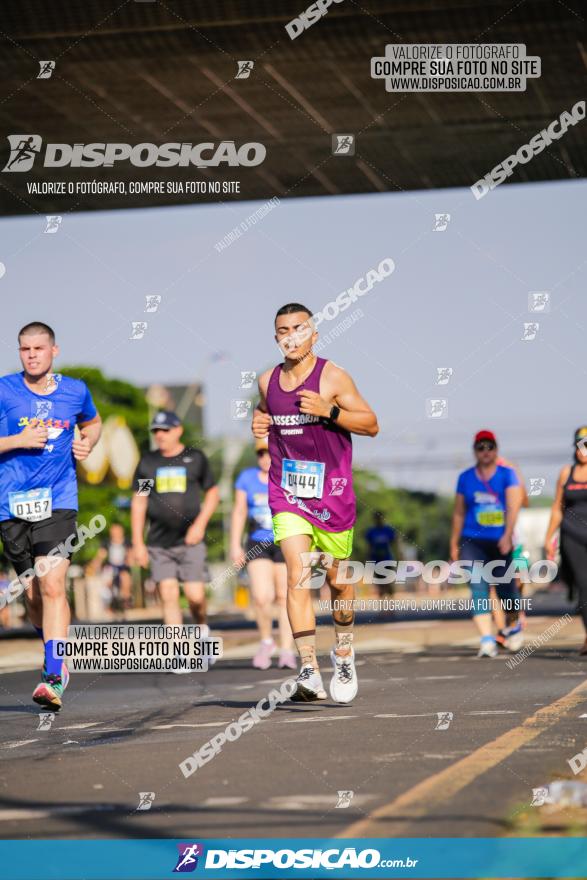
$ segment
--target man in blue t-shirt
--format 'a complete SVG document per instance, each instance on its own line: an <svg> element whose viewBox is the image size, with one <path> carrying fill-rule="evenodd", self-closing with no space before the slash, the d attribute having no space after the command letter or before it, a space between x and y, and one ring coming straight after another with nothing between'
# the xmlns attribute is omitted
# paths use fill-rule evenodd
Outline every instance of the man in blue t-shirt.
<svg viewBox="0 0 587 880"><path fill-rule="evenodd" d="M520 598L514 575L507 574L512 558L513 532L522 501L517 474L514 469L498 464L497 442L493 432L485 430L477 433L474 439L475 465L460 474L457 485L450 544L451 561L482 562L485 572L478 576L473 568L471 586L473 597L473 614L481 639L478 657L496 657L497 645L493 634L489 590L490 585L495 584L499 599L513 605ZM494 564L490 575L489 564Z"/></svg>
<svg viewBox="0 0 587 880"><path fill-rule="evenodd" d="M76 513L78 508L76 462L86 459L101 434L101 421L85 382L53 373L53 360L59 353L53 330L42 322L33 322L23 327L18 336L20 358L24 371L0 378L0 533L5 553L23 584L29 617L45 644L45 659L41 681L33 693L33 700L43 706L58 710L68 678L67 667L57 655L57 644L65 640L70 619L70 611L66 596L66 576L72 547L77 541ZM78 440L73 436L76 424L81 432Z"/></svg>
<svg viewBox="0 0 587 880"><path fill-rule="evenodd" d="M375 511L373 518L374 525L369 528L364 534L369 545L369 559L378 562L392 560L393 556L392 545L395 539L395 530L390 525L386 524L383 514L379 511Z"/></svg>
<svg viewBox="0 0 587 880"><path fill-rule="evenodd" d="M373 526L366 530L365 537L369 546L369 561L380 562L388 561L394 558L392 546L396 536L395 528L385 523L385 519L382 512L376 511L373 516ZM392 584L380 584L378 588L379 595L382 597L388 595L392 592Z"/></svg>

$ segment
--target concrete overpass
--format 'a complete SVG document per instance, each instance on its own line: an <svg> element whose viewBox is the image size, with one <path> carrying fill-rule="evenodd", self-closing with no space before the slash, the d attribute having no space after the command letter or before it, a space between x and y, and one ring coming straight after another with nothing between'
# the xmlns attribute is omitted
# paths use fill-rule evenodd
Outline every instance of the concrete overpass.
<svg viewBox="0 0 587 880"><path fill-rule="evenodd" d="M583 97L587 54L577 0L482 0L344 0L331 6L325 16L293 41L284 26L306 8L306 0L125 0L3 0L2 15L0 168L10 159L8 134L38 134L45 143L155 143L233 140L262 142L267 148L266 160L255 168L200 170L196 168L136 168L127 161L110 168L44 168L39 161L22 174L0 173L0 197L3 214L49 213L239 199L261 199L469 186ZM542 77L528 81L527 91L516 93L389 93L381 81L370 77L370 57L384 54L386 43L526 43L528 53L542 58ZM240 180L239 194L68 195L30 193L29 183L93 181L225 181ZM586 176L585 123L578 125L527 164L518 166L510 182L568 180ZM330 150L333 132L356 135L356 155L335 157ZM238 60L254 60L254 68L247 79L235 79ZM43 59L57 62L50 78L37 78Z"/></svg>

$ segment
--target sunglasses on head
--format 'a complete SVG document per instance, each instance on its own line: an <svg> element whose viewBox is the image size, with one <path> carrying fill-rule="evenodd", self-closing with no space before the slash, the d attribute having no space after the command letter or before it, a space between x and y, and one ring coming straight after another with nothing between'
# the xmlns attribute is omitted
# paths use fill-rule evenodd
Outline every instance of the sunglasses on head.
<svg viewBox="0 0 587 880"><path fill-rule="evenodd" d="M490 451L496 449L496 444L492 441L483 441L476 443L474 447L476 451Z"/></svg>

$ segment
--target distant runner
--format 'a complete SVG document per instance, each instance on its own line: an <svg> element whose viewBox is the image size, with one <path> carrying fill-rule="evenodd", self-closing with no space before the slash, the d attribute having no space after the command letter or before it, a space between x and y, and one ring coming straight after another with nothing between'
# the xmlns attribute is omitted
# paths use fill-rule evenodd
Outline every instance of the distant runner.
<svg viewBox="0 0 587 880"><path fill-rule="evenodd" d="M519 601L519 593L513 576L500 584L497 579L503 579L512 559L512 535L522 500L516 471L497 463L498 454L496 436L490 431L479 431L474 439L474 448L477 464L460 474L457 486L450 544L450 560L479 561L485 564L493 563L492 575L496 580L486 576L473 576L471 583L474 604L473 615L481 639L478 657L496 657L498 650L492 627L490 585L495 584L499 599L512 605ZM516 632L513 638L506 639L506 647L513 651L519 650L523 642L522 633Z"/></svg>
<svg viewBox="0 0 587 880"><path fill-rule="evenodd" d="M259 380L260 402L253 415L253 434L259 439L269 436L271 463L269 475L269 503L273 517L274 540L282 549L288 572L288 614L301 664L293 701L312 701L326 698L316 656L316 626L310 587L311 566L310 551L318 549L326 560L326 574L332 598L342 606L332 611L336 642L331 657L334 669L330 687L331 698L337 702L348 703L355 697L358 688L353 649L354 585L337 583L338 564L351 555L356 509L352 480L352 433L373 437L379 432L376 416L359 393L351 377L340 367L315 355L311 349L318 338L309 309L297 302L280 307L275 319L275 337L284 355L284 363L262 374Z"/></svg>
<svg viewBox="0 0 587 880"><path fill-rule="evenodd" d="M183 587L195 623L199 625L204 639L209 634L206 619L205 582L208 578L206 558L205 532L211 518L219 503L219 493L207 457L198 449L185 447L181 440L183 429L180 419L174 412L162 411L155 415L150 427L158 450L145 453L138 464L133 481L134 492L131 504L131 520L133 553L136 563L143 567L151 566L151 573L158 586L163 609L163 623L178 626L183 622L180 606L180 582ZM145 545L144 531L147 520L149 524L147 541Z"/></svg>
<svg viewBox="0 0 587 880"><path fill-rule="evenodd" d="M518 642L521 649L524 640L521 634L525 624L526 616L524 610L504 612L500 605L496 604L493 614L498 631L496 637L497 644L502 647L510 646L510 651ZM518 562L521 570L529 571L528 559L525 553L519 528L517 522L512 535L513 548L512 553L512 560ZM519 482L519 490L522 508L529 508L529 499L523 478L520 469L513 463L500 455L496 464L511 468L515 472ZM523 596L524 583L516 572L515 580L521 600Z"/></svg>
<svg viewBox="0 0 587 880"><path fill-rule="evenodd" d="M394 559L392 545L395 539L396 535L395 529L386 523L383 515L380 511L376 511L373 515L373 524L365 533L365 537L369 546L369 561L378 562L384 562ZM377 588L381 597L392 593L392 584L382 584Z"/></svg>
<svg viewBox="0 0 587 880"><path fill-rule="evenodd" d="M581 615L586 633L585 641L579 652L582 655L587 655L587 425L575 431L574 444L574 464L564 466L560 472L545 541L547 559L554 560L556 548L555 539L556 531L560 528L561 579L568 585L570 599L578 601L578 610Z"/></svg>
<svg viewBox="0 0 587 880"><path fill-rule="evenodd" d="M271 513L268 502L268 475L271 461L266 439L256 441L258 466L249 468L240 473L235 483L235 496L231 524L231 555L233 563L242 568L246 563L251 587L251 595L257 620L261 643L253 659L253 667L261 669L269 669L276 646L272 635L273 617L273 605L277 599L280 649L277 667L297 669L296 657L292 650L293 640L286 607L287 593L287 575L284 557L280 549L274 542ZM248 539L245 552L242 545L242 538L248 518Z"/></svg>
<svg viewBox="0 0 587 880"><path fill-rule="evenodd" d="M69 675L66 665L55 654L56 646L65 640L71 617L66 594L66 578L70 557L63 545L71 538L77 544L77 482L75 460L85 460L101 434L101 422L86 384L81 380L67 377L53 372L53 360L59 353L53 330L42 322L33 322L23 327L18 336L20 358L24 371L0 378L0 421L3 435L0 439L0 533L5 553L19 577L36 564L39 574L25 580L25 600L29 617L45 646L45 658L40 682L33 693L33 701L59 711ZM81 437L74 440L74 429L78 424Z"/></svg>

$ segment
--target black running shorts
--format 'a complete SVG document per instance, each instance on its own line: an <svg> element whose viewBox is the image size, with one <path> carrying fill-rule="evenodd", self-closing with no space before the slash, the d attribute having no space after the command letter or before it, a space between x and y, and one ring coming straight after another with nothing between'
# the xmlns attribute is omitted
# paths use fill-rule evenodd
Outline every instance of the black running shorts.
<svg viewBox="0 0 587 880"><path fill-rule="evenodd" d="M246 550L246 556L248 563L259 559L267 559L275 563L284 563L285 561L281 550L278 545L272 543L268 543L260 541L248 540Z"/></svg>
<svg viewBox="0 0 587 880"><path fill-rule="evenodd" d="M77 511L69 509L55 509L50 518L37 522L29 522L14 518L0 522L0 537L4 546L4 552L19 576L33 567L36 558L47 556L52 549L59 548L58 556L70 559L71 555L65 549L60 547L72 536L77 536Z"/></svg>

